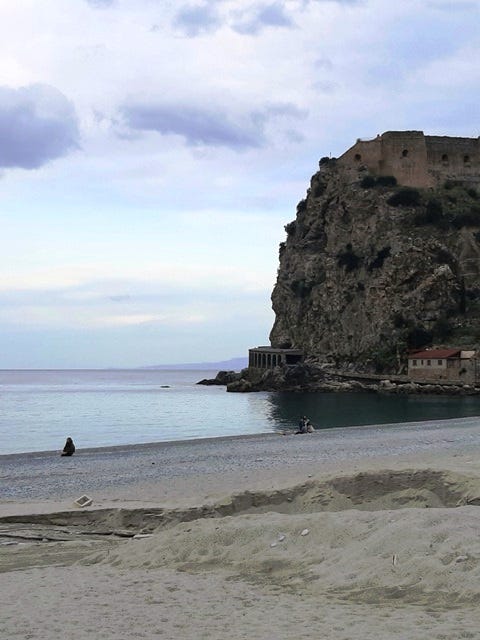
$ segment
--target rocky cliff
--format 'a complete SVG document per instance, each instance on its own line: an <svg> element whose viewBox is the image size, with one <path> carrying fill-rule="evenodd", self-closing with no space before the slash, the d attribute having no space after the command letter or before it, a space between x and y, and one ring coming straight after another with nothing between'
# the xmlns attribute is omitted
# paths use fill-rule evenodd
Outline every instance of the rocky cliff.
<svg viewBox="0 0 480 640"><path fill-rule="evenodd" d="M403 187L391 176L372 176L361 166L355 175L332 159L323 158L320 162L320 171L313 176L305 199L298 203L296 220L286 225L287 239L280 246L280 262L277 281L271 296L276 319L270 335L271 346L302 348L308 360L333 363L342 368L381 372L402 372L407 349L431 344L475 348L480 344L480 201L478 191L459 182L446 182L437 189L420 190Z"/></svg>

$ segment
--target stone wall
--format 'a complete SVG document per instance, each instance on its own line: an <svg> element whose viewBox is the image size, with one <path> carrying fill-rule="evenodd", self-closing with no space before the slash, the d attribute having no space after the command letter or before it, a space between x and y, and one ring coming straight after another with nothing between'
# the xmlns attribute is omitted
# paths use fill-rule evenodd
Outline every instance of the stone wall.
<svg viewBox="0 0 480 640"><path fill-rule="evenodd" d="M421 188L436 187L448 180L458 180L476 186L480 186L480 144L478 138L467 138L440 136L426 136L420 131L408 131L398 132L390 131L377 136L374 140L359 140L337 160L344 169L357 173L361 168L376 175L393 175L401 185Z"/></svg>

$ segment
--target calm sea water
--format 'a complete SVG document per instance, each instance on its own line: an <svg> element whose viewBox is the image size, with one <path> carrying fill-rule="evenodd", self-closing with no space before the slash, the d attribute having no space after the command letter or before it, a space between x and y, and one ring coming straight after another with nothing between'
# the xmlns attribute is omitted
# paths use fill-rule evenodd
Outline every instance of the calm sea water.
<svg viewBox="0 0 480 640"><path fill-rule="evenodd" d="M195 385L198 380L215 375L213 371L76 370L72 371L0 371L0 454L61 449L67 436L72 436L78 448L95 447L281 431L295 428L301 414L306 414L317 428L404 422L472 416L480 415L480 399L475 397L413 396L396 396L365 394L297 393L262 393L240 394L227 393L224 387L210 387Z"/></svg>

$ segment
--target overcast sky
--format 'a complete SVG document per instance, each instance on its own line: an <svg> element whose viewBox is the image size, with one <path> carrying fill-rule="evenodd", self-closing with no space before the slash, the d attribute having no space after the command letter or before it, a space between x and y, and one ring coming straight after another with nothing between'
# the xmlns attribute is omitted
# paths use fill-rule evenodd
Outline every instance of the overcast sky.
<svg viewBox="0 0 480 640"><path fill-rule="evenodd" d="M284 225L291 220L322 155L339 155L359 137L371 137L386 130L419 129L429 134L479 136L480 52L480 0L197 0L0 0L0 368L118 367L219 360L246 354L248 347L266 343L273 320L270 299L278 264L278 244L285 239Z"/></svg>

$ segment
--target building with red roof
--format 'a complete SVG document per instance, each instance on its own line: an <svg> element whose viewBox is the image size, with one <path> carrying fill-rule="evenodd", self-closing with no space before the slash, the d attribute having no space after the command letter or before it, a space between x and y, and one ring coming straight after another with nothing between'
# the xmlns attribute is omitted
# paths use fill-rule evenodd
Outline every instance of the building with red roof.
<svg viewBox="0 0 480 640"><path fill-rule="evenodd" d="M436 382L447 382L459 384L475 384L480 381L480 362L475 351L470 351L454 348L432 349L420 350L410 353L408 357L408 375L410 379L419 381Z"/></svg>

